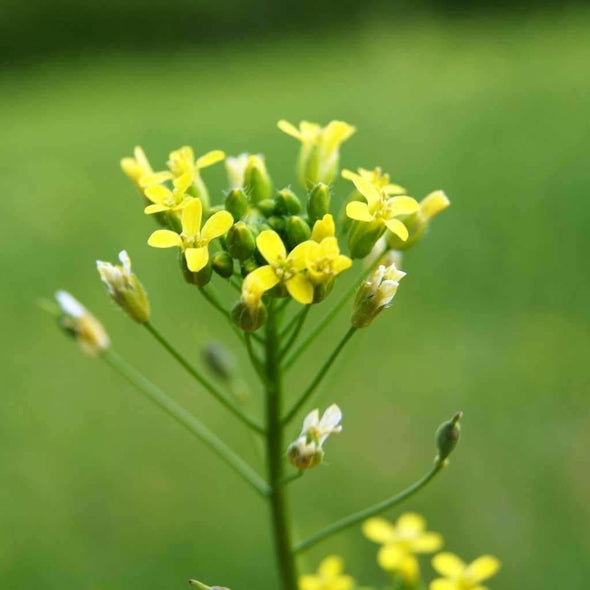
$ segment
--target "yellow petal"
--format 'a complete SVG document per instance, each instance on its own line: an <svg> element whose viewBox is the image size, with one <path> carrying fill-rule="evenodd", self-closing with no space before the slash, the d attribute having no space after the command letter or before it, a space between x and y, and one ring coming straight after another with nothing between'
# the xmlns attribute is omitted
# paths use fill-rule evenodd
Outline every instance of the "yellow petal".
<svg viewBox="0 0 590 590"><path fill-rule="evenodd" d="M433 559L432 564L435 570L441 575L449 577L458 577L462 575L466 567L465 563L457 556L448 552L438 553Z"/></svg>
<svg viewBox="0 0 590 590"><path fill-rule="evenodd" d="M225 153L220 150L213 150L198 158L196 164L197 169L205 168L213 165L221 161L225 158Z"/></svg>
<svg viewBox="0 0 590 590"><path fill-rule="evenodd" d="M363 523L362 528L363 534L370 540L380 544L387 544L395 538L395 528L390 522L382 518L370 518Z"/></svg>
<svg viewBox="0 0 590 590"><path fill-rule="evenodd" d="M321 580L317 576L311 575L303 575L299 577L299 590L323 590L324 586Z"/></svg>
<svg viewBox="0 0 590 590"><path fill-rule="evenodd" d="M144 212L146 214L152 214L165 211L169 208L165 205L157 203L154 204L152 204L145 207Z"/></svg>
<svg viewBox="0 0 590 590"><path fill-rule="evenodd" d="M147 172L151 172L151 167L148 159L143 149L139 146L135 146L134 151L134 155L135 159L141 168Z"/></svg>
<svg viewBox="0 0 590 590"><path fill-rule="evenodd" d="M334 236L335 234L335 225L333 217L331 214L325 214L321 220L317 220L314 225L312 232L311 239L317 242L321 242L324 238Z"/></svg>
<svg viewBox="0 0 590 590"><path fill-rule="evenodd" d="M389 183L381 190L388 195L403 195L407 193L406 189L403 187L397 184Z"/></svg>
<svg viewBox="0 0 590 590"><path fill-rule="evenodd" d="M201 247L199 248L187 248L185 251L185 256L188 268L193 272L198 272L206 266L209 259L209 253L207 247Z"/></svg>
<svg viewBox="0 0 590 590"><path fill-rule="evenodd" d="M225 234L231 227L234 221L232 215L227 211L218 211L209 218L204 225L201 234L203 239L209 241Z"/></svg>
<svg viewBox="0 0 590 590"><path fill-rule="evenodd" d="M330 122L325 129L324 134L325 147L328 152L331 152L336 149L345 141L351 137L357 129L345 122L336 120Z"/></svg>
<svg viewBox="0 0 590 590"><path fill-rule="evenodd" d="M271 230L265 230L258 235L256 241L257 248L264 258L271 264L275 264L286 258L286 249L281 239L277 233Z"/></svg>
<svg viewBox="0 0 590 590"><path fill-rule="evenodd" d="M304 304L311 304L313 300L314 290L312 285L307 278L301 274L297 274L285 282L285 285L290 295L298 302Z"/></svg>
<svg viewBox="0 0 590 590"><path fill-rule="evenodd" d="M344 255L339 255L333 263L333 269L335 273L340 273L348 269L352 266L352 260L348 257Z"/></svg>
<svg viewBox="0 0 590 590"><path fill-rule="evenodd" d="M323 559L318 568L318 573L322 576L329 578L337 576L343 571L344 567L344 563L342 558L335 555L331 555Z"/></svg>
<svg viewBox="0 0 590 590"><path fill-rule="evenodd" d="M369 205L373 205L379 201L381 197L379 192L371 182L365 178L357 175L352 175L351 179L358 191L366 198Z"/></svg>
<svg viewBox="0 0 590 590"><path fill-rule="evenodd" d="M168 180L172 179L172 174L167 171L150 174L145 175L140 178L139 183L141 187L146 187L157 184L160 184Z"/></svg>
<svg viewBox="0 0 590 590"><path fill-rule="evenodd" d="M180 235L170 230L155 230L151 235L148 240L148 245L158 248L167 248L176 246L180 246L182 242Z"/></svg>
<svg viewBox="0 0 590 590"><path fill-rule="evenodd" d="M200 199L196 198L191 200L182 208L182 226L183 232L189 236L196 236L199 232L201 227L202 213L202 204Z"/></svg>
<svg viewBox="0 0 590 590"><path fill-rule="evenodd" d="M445 209L450 205L450 201L444 192L440 190L431 193L424 198L420 203L420 210L426 219L430 219Z"/></svg>
<svg viewBox="0 0 590 590"><path fill-rule="evenodd" d="M425 530L427 524L423 516L413 512L406 512L399 517L396 522L396 530L401 536L405 538L417 536L420 533Z"/></svg>
<svg viewBox="0 0 590 590"><path fill-rule="evenodd" d="M381 568L387 571L395 571L399 569L407 555L407 551L403 550L398 544L390 544L389 545L385 545L380 548L377 555L377 562Z"/></svg>
<svg viewBox="0 0 590 590"><path fill-rule="evenodd" d="M180 194L184 194L193 182L193 178L191 174L187 172L187 173L183 174L179 177L174 179L173 183L175 188Z"/></svg>
<svg viewBox="0 0 590 590"><path fill-rule="evenodd" d="M390 207L391 216L404 215L411 214L415 212L420 208L418 202L414 199L410 197L406 196L399 196L388 199L388 203Z"/></svg>
<svg viewBox="0 0 590 590"><path fill-rule="evenodd" d="M496 558L490 555L484 555L473 561L467 568L465 575L469 580L476 583L484 580L494 575L500 569L500 561Z"/></svg>
<svg viewBox="0 0 590 590"><path fill-rule="evenodd" d="M278 128L285 133L301 141L303 140L301 132L293 125L285 120L280 120L277 124Z"/></svg>
<svg viewBox="0 0 590 590"><path fill-rule="evenodd" d="M389 230L397 236L403 241L407 240L409 235L408 231L406 227L400 220L396 219L390 219L385 222L385 224Z"/></svg>
<svg viewBox="0 0 590 590"><path fill-rule="evenodd" d="M352 181L353 177L358 176L360 176L359 175L348 169L342 169L341 174L342 177L348 180ZM362 171L364 169L358 169Z"/></svg>
<svg viewBox="0 0 590 590"><path fill-rule="evenodd" d="M459 583L451 580L441 578L437 578L431 582L429 586L429 590L461 590Z"/></svg>
<svg viewBox="0 0 590 590"><path fill-rule="evenodd" d="M340 252L337 239L334 237L327 237L320 243L320 247L319 254L322 258L333 258L339 255Z"/></svg>
<svg viewBox="0 0 590 590"><path fill-rule="evenodd" d="M433 532L427 532L422 534L412 541L411 542L411 548L414 553L429 553L438 551L443 546L443 539L440 534Z"/></svg>
<svg viewBox="0 0 590 590"><path fill-rule="evenodd" d="M247 275L243 284L243 290L255 290L261 292L267 291L276 285L280 281L273 269L269 264L256 269Z"/></svg>
<svg viewBox="0 0 590 590"><path fill-rule="evenodd" d="M335 579L330 582L330 590L350 590L354 585L354 580L351 576L347 575L340 575Z"/></svg>
<svg viewBox="0 0 590 590"><path fill-rule="evenodd" d="M308 240L297 245L288 255L287 259L290 263L290 265L293 270L300 271L306 267L307 263L311 256L311 252L315 251L317 247L317 243L310 240Z"/></svg>
<svg viewBox="0 0 590 590"><path fill-rule="evenodd" d="M153 185L146 188L145 192L145 196L154 203L161 203L168 199L174 198L171 191L165 187L160 185Z"/></svg>
<svg viewBox="0 0 590 590"><path fill-rule="evenodd" d="M346 215L351 219L359 221L367 222L371 222L374 218L369 209L369 206L365 203L357 201L354 201L347 204L346 209Z"/></svg>

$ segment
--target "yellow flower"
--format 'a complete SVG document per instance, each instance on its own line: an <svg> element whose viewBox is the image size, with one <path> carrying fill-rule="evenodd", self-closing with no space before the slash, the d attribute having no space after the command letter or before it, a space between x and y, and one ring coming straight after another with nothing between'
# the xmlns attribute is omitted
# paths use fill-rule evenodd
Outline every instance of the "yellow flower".
<svg viewBox="0 0 590 590"><path fill-rule="evenodd" d="M302 575L299 579L299 586L300 590L349 590L353 588L354 584L354 580L351 576L343 574L344 566L343 560L338 556L327 556L319 565L317 574L313 575Z"/></svg>
<svg viewBox="0 0 590 590"><path fill-rule="evenodd" d="M419 574L419 564L414 554L421 553L428 553L436 551L442 546L443 540L440 534L433 532L427 532L425 519L417 514L409 512L400 516L395 525L382 518L371 518L363 523L363 533L369 539L382 545L378 553L378 563L385 570L399 573L403 579L411 583L417 579Z"/></svg>
<svg viewBox="0 0 590 590"><path fill-rule="evenodd" d="M185 194L187 190L191 185L192 181L191 176L187 173L173 180L173 191L162 185L156 184L147 187L144 192L145 196L153 203L144 209L144 214L152 214L167 211L178 211L185 207L193 198Z"/></svg>
<svg viewBox="0 0 590 590"><path fill-rule="evenodd" d="M148 175L152 175L153 171L144 151L139 145L134 148L134 157L127 157L122 159L120 163L123 171L129 177L139 186L140 184L140 179Z"/></svg>
<svg viewBox="0 0 590 590"><path fill-rule="evenodd" d="M397 184L390 183L390 178L389 174L383 173L381 167L377 167L372 170L368 170L363 168L357 168L358 175L370 182L375 188L384 192L389 195L402 195L406 194L406 189ZM355 173L346 169L342 171L342 176L347 179L351 180Z"/></svg>
<svg viewBox="0 0 590 590"><path fill-rule="evenodd" d="M500 567L500 561L495 557L488 555L481 556L468 565L464 563L461 559L452 553L445 552L437 555L433 558L432 564L435 570L444 577L433 580L429 586L430 590L486 590L486 588L479 583L495 575Z"/></svg>
<svg viewBox="0 0 590 590"><path fill-rule="evenodd" d="M333 217L331 214L325 214L322 219L318 219L313 226L311 238L313 240L316 242L321 242L324 238L329 237L335 237L335 225Z"/></svg>
<svg viewBox="0 0 590 590"><path fill-rule="evenodd" d="M286 248L278 234L270 229L260 232L256 240L257 249L269 264L253 270L246 278L244 284L255 284L263 291L267 291L279 283L284 284L290 295L297 301L303 304L310 304L313 299L313 286L309 280L303 273L306 267L306 253L310 242L303 242L297 246L287 255Z"/></svg>
<svg viewBox="0 0 590 590"><path fill-rule="evenodd" d="M392 196L383 188L378 188L366 178L349 171L343 171L343 176L347 179L352 181L357 189L366 200L366 203L358 201L349 202L346 208L346 213L349 218L361 222L369 223L374 222L387 228L402 240L407 240L409 234L405 225L396 217L414 213L419 209L419 205L415 199L407 196Z"/></svg>
<svg viewBox="0 0 590 590"><path fill-rule="evenodd" d="M98 356L110 346L110 340L102 324L77 300L69 293L65 291L57 291L55 296L61 312L59 319L60 326L69 334L74 336L82 350L90 356L94 357Z"/></svg>
<svg viewBox="0 0 590 590"><path fill-rule="evenodd" d="M319 243L312 240L308 242L306 265L308 278L315 284L325 284L329 283L340 273L349 268L352 264L352 260L348 257L340 253L337 239L334 237L326 237Z"/></svg>
<svg viewBox="0 0 590 590"><path fill-rule="evenodd" d="M356 129L352 126L342 121L332 121L325 127L306 121L302 121L298 128L284 120L279 120L278 125L279 129L289 135L299 140L302 144L298 162L298 171L299 179L303 186L311 188L320 182L327 184L331 183L336 175L339 159L339 149L342 144L353 135Z"/></svg>
<svg viewBox="0 0 590 590"><path fill-rule="evenodd" d="M233 217L226 211L220 211L211 216L201 228L202 216L202 205L200 199L193 199L182 209L182 233L179 234L170 230L157 230L153 232L148 240L148 244L153 247L159 248L180 247L184 253L188 269L193 272L198 272L206 266L209 260L209 244L212 240L225 234L233 223Z"/></svg>

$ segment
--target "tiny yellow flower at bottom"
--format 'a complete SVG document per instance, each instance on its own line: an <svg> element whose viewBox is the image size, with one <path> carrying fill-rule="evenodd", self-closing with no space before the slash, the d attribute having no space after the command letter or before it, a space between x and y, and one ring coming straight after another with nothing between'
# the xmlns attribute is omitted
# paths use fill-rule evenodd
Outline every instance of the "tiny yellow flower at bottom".
<svg viewBox="0 0 590 590"><path fill-rule="evenodd" d="M465 564L457 555L447 552L437 554L433 559L432 564L435 570L444 577L433 580L430 584L429 590L486 590L480 583L496 574L500 567L500 562L497 558L490 555L485 555L478 558L469 564Z"/></svg>
<svg viewBox="0 0 590 590"><path fill-rule="evenodd" d="M318 568L317 574L309 574L300 576L299 581L299 586L300 590L349 590L353 588L355 581L351 576L343 574L344 568L344 562L342 558L338 556L332 555L323 559Z"/></svg>

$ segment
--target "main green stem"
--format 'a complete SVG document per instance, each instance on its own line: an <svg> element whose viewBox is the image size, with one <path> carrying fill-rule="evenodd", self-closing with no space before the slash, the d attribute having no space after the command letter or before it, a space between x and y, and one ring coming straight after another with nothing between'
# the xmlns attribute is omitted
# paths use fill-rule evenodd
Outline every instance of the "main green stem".
<svg viewBox="0 0 590 590"><path fill-rule="evenodd" d="M295 556L293 552L286 495L286 488L283 484L284 477L283 472L283 426L281 421L282 381L280 362L280 346L274 301L269 305L269 313L266 330L265 355L266 421L266 433L268 484L270 488L268 496L270 504L274 542L282 590L298 590Z"/></svg>

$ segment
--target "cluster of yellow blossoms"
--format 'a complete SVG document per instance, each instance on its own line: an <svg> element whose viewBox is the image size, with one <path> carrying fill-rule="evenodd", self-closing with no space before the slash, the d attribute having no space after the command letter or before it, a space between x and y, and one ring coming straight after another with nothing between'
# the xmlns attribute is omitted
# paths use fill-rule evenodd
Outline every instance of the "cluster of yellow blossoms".
<svg viewBox="0 0 590 590"><path fill-rule="evenodd" d="M372 518L364 522L363 531L367 538L381 545L377 558L380 567L388 573L397 587L412 590L423 587L417 554L435 553L443 546L443 537L438 533L426 531L426 523L423 517L415 513L408 512L400 516L395 524L381 518ZM435 555L432 561L432 567L441 577L433 579L429 585L429 590L487 590L480 583L493 576L501 567L498 559L489 555L481 556L469 564L465 564L460 558L450 552L442 552ZM299 584L300 590L370 590L369 588L361 589L352 576L344 574L344 562L339 556L328 556L320 563L317 573L312 575L301 575Z"/></svg>
<svg viewBox="0 0 590 590"><path fill-rule="evenodd" d="M297 127L285 121L279 121L278 128L301 142L297 171L300 184L307 194L301 200L289 187L276 191L262 155L246 154L226 158L224 151L213 150L197 158L190 147L183 147L170 153L166 171L154 171L142 148L135 148L134 157L124 158L121 163L123 170L134 182L145 199L145 213L152 216L163 227L150 234L148 245L157 248L180 248L182 271L186 280L202 288L211 280L213 271L225 279L240 281L241 296L231 313L239 328L248 331L255 331L266 321L265 297L290 297L304 305L318 303L328 296L338 275L350 268L354 259L393 249L399 251L416 242L426 229L431 218L450 203L442 191L432 193L419 203L379 169L342 170L342 176L353 183L353 188L337 217L331 212L333 183L338 174L341 145L355 133L355 128L343 121L333 121L325 127L304 121ZM223 204L212 205L209 191L201 175L202 170L223 160L227 163L228 187ZM368 311L356 322L357 327L368 325L376 313L391 302L380 291L380 297L369 297ZM395 266L388 265L388 276L396 277L395 284L402 276ZM347 234L348 253L342 253L339 241Z"/></svg>

